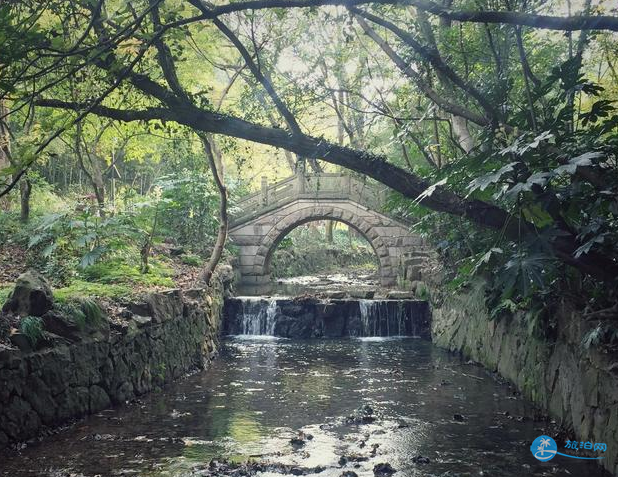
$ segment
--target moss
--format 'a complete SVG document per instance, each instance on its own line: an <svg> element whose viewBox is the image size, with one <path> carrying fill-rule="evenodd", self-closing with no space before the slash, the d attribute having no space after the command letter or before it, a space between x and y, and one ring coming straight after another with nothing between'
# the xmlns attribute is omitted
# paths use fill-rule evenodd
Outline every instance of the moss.
<svg viewBox="0 0 618 477"><path fill-rule="evenodd" d="M128 264L119 259L107 261L90 266L83 270L82 274L85 279L90 282L95 282L103 284L137 284L145 286L155 286L174 287L174 283L172 277L174 273L171 267L167 266L164 262L162 258L150 260L148 273L141 273L139 265Z"/></svg>
<svg viewBox="0 0 618 477"><path fill-rule="evenodd" d="M167 287L171 288L175 286L173 279L174 271L167 265L162 257L153 258L150 263L150 271L144 275L141 271L138 264L131 264L119 257L90 266L81 271L80 276L65 287L54 290L54 298L61 303L66 303L72 301L81 301L85 298L94 297L114 299L132 297L135 292L145 288L156 287Z"/></svg>
<svg viewBox="0 0 618 477"><path fill-rule="evenodd" d="M0 286L0 308L2 307L8 298L13 289L13 286Z"/></svg>
<svg viewBox="0 0 618 477"><path fill-rule="evenodd" d="M204 261L200 256L192 254L186 254L181 256L181 260L184 264L192 266L201 266L204 262Z"/></svg>
<svg viewBox="0 0 618 477"><path fill-rule="evenodd" d="M127 284L110 284L96 283L79 280L74 280L69 286L53 290L55 300L60 303L66 303L79 300L88 297L112 298L112 299L132 296L134 290Z"/></svg>

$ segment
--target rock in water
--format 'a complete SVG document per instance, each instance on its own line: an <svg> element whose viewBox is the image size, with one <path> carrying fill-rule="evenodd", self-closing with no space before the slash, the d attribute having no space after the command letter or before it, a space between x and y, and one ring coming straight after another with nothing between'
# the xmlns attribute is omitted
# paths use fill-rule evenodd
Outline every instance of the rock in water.
<svg viewBox="0 0 618 477"><path fill-rule="evenodd" d="M412 461L416 464L428 464L432 461L429 458L421 455L418 455L414 457L413 456Z"/></svg>
<svg viewBox="0 0 618 477"><path fill-rule="evenodd" d="M35 316L39 317L43 315L51 309L53 305L53 296L51 288L43 276L33 270L29 270L18 277L15 287L13 291L2 308L2 312L12 312L24 316Z"/></svg>
<svg viewBox="0 0 618 477"><path fill-rule="evenodd" d="M389 464L387 463L380 463L375 465L373 469L374 475L376 477L389 477L397 471Z"/></svg>

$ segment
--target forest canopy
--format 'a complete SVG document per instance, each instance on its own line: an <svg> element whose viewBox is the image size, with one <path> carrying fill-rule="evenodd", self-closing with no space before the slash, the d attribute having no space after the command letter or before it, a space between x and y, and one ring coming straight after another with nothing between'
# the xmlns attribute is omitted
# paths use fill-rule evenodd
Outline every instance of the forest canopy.
<svg viewBox="0 0 618 477"><path fill-rule="evenodd" d="M0 202L31 227L29 246L50 258L71 247L81 266L91 266L132 240L146 258L154 240L176 232L187 243L222 252L228 212L237 196L256 187L262 175L276 180L301 171L345 170L391 188L390 212L408 218L436 246L454 288L477 274L492 282L490 301L495 309L549 303L568 292L596 311L613 304L618 274L618 20L615 2L584 0L387 0L255 0L234 2L193 0L127 0L4 1L0 6L0 99L1 107ZM45 194L82 201L77 211L51 210ZM74 221L88 224L78 230Z"/></svg>

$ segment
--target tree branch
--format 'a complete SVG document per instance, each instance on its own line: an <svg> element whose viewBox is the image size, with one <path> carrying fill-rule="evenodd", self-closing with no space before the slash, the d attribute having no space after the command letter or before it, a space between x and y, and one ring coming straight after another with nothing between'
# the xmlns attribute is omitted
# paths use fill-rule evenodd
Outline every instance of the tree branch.
<svg viewBox="0 0 618 477"><path fill-rule="evenodd" d="M427 48L421 44L409 33L403 30L391 22L364 11L354 8L349 8L353 13L381 26L392 32L402 40L406 44L413 48L421 57L427 61L441 74L448 78L452 83L470 96L474 98L477 102L489 116L491 118L497 121L500 116L492 104L487 100L483 94L471 85L465 82L451 67L444 63L438 52L432 49Z"/></svg>
<svg viewBox="0 0 618 477"><path fill-rule="evenodd" d="M301 129L294 116L287 107L274 89L272 82L265 72L256 64L248 51L239 39L224 23L217 19L214 19L213 22L222 33L229 39L239 52L243 58L247 66L253 75L265 89L281 115L284 119L288 128L295 134L301 133Z"/></svg>
<svg viewBox="0 0 618 477"><path fill-rule="evenodd" d="M544 29L566 31L589 30L603 30L618 31L618 18L613 16L599 15L571 16L564 17L532 14L508 11L453 10L447 6L443 6L427 0L250 0L226 4L210 9L203 17L211 19L223 15L240 11L279 8L307 8L330 5L341 5L346 7L368 4L408 5L421 9L441 18L453 21L477 23L492 23L518 25ZM195 0L207 9L209 4L203 0Z"/></svg>
<svg viewBox="0 0 618 477"><path fill-rule="evenodd" d="M363 30L386 54L405 75L414 81L420 90L437 105L445 111L455 115L463 117L476 124L483 127L489 126L490 122L487 118L468 109L460 105L453 103L442 97L426 83L419 73L417 72L408 64L373 30L361 16L356 16L355 18Z"/></svg>
<svg viewBox="0 0 618 477"><path fill-rule="evenodd" d="M466 218L477 225L503 231L506 237L516 240L521 236L535 232L535 227L524 219L513 216L499 207L482 201L465 199L440 186L434 186L418 176L388 162L385 157L336 145L323 139L301 134L292 136L285 130L257 125L238 118L211 112L184 102L172 108L153 108L137 111L125 111L99 105L90 108L92 113L118 120L127 121L154 119L176 122L206 133L222 134L285 149L305 157L321 159L371 177L409 198L416 199L425 192L419 203L436 211ZM576 239L571 234L556 237L553 244L554 252L561 260L598 279L612 281L618 274L618 265L604 256L593 251L577 259L573 255L578 246ZM42 100L37 103L42 106L81 110L84 105L56 100ZM428 189L434 191L429 194Z"/></svg>

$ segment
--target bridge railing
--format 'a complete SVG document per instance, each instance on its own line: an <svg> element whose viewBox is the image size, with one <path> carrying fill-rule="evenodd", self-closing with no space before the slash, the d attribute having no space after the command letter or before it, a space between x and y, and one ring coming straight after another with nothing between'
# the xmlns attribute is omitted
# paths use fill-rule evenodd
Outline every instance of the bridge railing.
<svg viewBox="0 0 618 477"><path fill-rule="evenodd" d="M310 174L298 174L269 185L267 177L262 177L260 190L245 197L236 204L235 211L231 216L233 225L238 224L269 211L280 207L298 199L349 199L376 210L380 210L384 204L387 189L374 186L347 174L333 173L314 173Z"/></svg>

